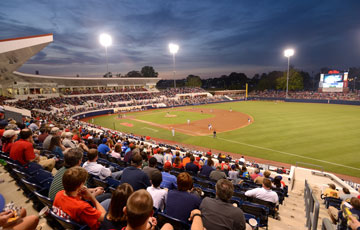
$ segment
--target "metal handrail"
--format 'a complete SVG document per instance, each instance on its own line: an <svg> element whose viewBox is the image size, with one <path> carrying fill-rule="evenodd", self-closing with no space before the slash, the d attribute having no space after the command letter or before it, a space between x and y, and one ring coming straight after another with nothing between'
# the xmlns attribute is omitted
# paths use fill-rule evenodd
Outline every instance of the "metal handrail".
<svg viewBox="0 0 360 230"><path fill-rule="evenodd" d="M318 201L315 195L313 194L312 189L309 185L306 179L305 181L305 187L304 194L305 206L306 218L306 222L305 226L309 229L307 230L317 230L318 221L319 213L320 206Z"/></svg>

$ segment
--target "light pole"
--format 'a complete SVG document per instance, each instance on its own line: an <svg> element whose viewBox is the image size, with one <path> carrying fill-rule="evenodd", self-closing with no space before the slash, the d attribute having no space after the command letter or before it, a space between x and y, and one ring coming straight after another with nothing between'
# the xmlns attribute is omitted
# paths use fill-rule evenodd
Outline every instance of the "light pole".
<svg viewBox="0 0 360 230"><path fill-rule="evenodd" d="M179 50L179 46L176 44L170 43L168 47L169 47L169 50L170 52L173 56L173 67L174 83L174 88L176 88L176 81L175 76L176 78L175 63L175 55L178 51Z"/></svg>
<svg viewBox="0 0 360 230"><path fill-rule="evenodd" d="M287 77L286 92L286 98L288 98L288 90L289 74L290 58L290 57L294 55L294 50L292 49L286 49L284 52L284 56L288 58L288 64Z"/></svg>
<svg viewBox="0 0 360 230"><path fill-rule="evenodd" d="M109 71L108 67L108 63L107 48L109 46L112 44L112 39L110 35L106 34L101 34L99 37L99 41L101 45L105 47L106 56L106 60L107 70L106 75L108 75Z"/></svg>

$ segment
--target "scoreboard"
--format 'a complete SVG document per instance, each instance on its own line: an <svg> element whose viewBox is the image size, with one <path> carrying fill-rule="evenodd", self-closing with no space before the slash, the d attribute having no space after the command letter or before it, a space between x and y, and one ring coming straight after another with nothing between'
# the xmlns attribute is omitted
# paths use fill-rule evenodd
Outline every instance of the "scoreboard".
<svg viewBox="0 0 360 230"><path fill-rule="evenodd" d="M325 74L320 74L319 91L322 92L343 92L348 90L348 72L340 72L336 70L332 70Z"/></svg>

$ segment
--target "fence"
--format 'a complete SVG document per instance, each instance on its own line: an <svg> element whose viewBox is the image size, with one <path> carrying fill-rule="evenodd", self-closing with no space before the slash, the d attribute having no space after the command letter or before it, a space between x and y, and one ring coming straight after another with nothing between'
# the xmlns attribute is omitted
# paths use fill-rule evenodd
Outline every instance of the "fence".
<svg viewBox="0 0 360 230"><path fill-rule="evenodd" d="M309 230L317 230L318 221L319 213L320 206L318 201L314 194L313 195L312 189L309 185L306 179L305 182L305 186L304 197L305 201L306 221L306 226L308 229Z"/></svg>

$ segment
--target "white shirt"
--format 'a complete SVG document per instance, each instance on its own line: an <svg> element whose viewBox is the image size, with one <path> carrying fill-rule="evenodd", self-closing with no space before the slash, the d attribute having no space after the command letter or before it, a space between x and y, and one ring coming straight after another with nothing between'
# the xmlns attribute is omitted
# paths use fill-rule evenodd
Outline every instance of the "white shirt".
<svg viewBox="0 0 360 230"><path fill-rule="evenodd" d="M277 193L271 190L266 190L266 189L262 187L263 188L257 188L250 190L246 191L245 194L246 196L253 197L266 201L268 201L274 203L278 203L278 197Z"/></svg>
<svg viewBox="0 0 360 230"><path fill-rule="evenodd" d="M156 188L155 188L152 186L151 186L147 188L147 190L151 195L153 199L153 206L158 209L164 210L164 208L166 203L167 195L167 189L161 189L160 187Z"/></svg>
<svg viewBox="0 0 360 230"><path fill-rule="evenodd" d="M113 150L110 154L112 157L117 158L121 158L121 154L114 151Z"/></svg>
<svg viewBox="0 0 360 230"><path fill-rule="evenodd" d="M172 163L172 158L173 158L171 154L165 154L164 158L163 162L164 160L164 163L168 161L171 163Z"/></svg>
<svg viewBox="0 0 360 230"><path fill-rule="evenodd" d="M111 176L111 170L96 162L90 162L88 161L83 164L83 168L85 168L88 172L88 173L93 175L98 176L101 178L99 179L104 179L107 177Z"/></svg>

